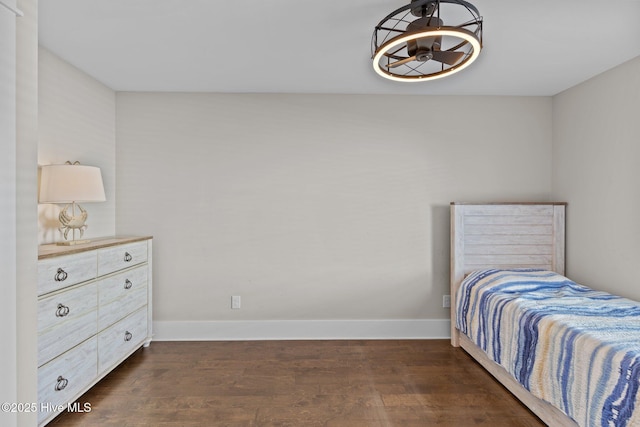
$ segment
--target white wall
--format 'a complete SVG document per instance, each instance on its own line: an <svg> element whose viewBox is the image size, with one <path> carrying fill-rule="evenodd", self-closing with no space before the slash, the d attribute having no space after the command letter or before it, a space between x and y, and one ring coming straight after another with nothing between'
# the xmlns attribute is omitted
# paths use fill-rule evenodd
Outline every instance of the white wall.
<svg viewBox="0 0 640 427"><path fill-rule="evenodd" d="M437 97L328 95L117 93L117 232L154 235L154 319L158 322L341 319L446 319L449 312L441 307L442 295L448 293L449 259L449 205L450 201L548 200L551 187L551 99L519 97ZM243 297L241 310L230 310L231 294Z"/></svg>
<svg viewBox="0 0 640 427"><path fill-rule="evenodd" d="M38 165L44 165L78 161L82 164L101 167L107 202L82 204L89 214L84 237L110 236L115 234L115 92L40 46L39 53L39 130ZM63 205L41 204L38 209L39 243L48 243L64 239L59 230L58 214Z"/></svg>
<svg viewBox="0 0 640 427"><path fill-rule="evenodd" d="M0 283L0 291L3 296L4 309L0 311L0 342L6 343L0 347L0 374L4 385L0 389L0 402L17 402L17 358L16 349L17 345L16 274L16 165L15 161L16 155L16 15L8 9L0 7L0 150L3 154L0 158L0 223L6 225L0 229L0 269L3 273L3 279ZM16 426L17 415L3 412L0 415L0 424Z"/></svg>
<svg viewBox="0 0 640 427"><path fill-rule="evenodd" d="M553 97L553 198L568 201L567 218L567 273L569 277L584 284L640 300L640 291L636 271L640 254L640 169L638 162L640 155L640 56L566 91Z"/></svg>
<svg viewBox="0 0 640 427"><path fill-rule="evenodd" d="M21 0L16 3L25 15L17 20L16 44L16 137L17 141L15 154L16 176L16 197L15 201L16 215L16 230L15 253L16 258L17 338L15 349L17 356L17 402L37 402L37 313L36 309L37 259L37 159L38 137L38 0ZM17 426L32 426L36 424L36 413L20 413L17 417Z"/></svg>

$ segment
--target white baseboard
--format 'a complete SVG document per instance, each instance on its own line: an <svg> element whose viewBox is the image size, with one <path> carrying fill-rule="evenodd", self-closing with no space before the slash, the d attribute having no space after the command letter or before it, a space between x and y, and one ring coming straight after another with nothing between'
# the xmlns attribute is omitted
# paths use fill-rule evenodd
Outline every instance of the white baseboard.
<svg viewBox="0 0 640 427"><path fill-rule="evenodd" d="M159 321L153 322L153 340L162 341L224 341L247 340L312 340L335 339L446 339L450 338L450 321L445 319L399 319L397 320L277 320L259 321L255 320L245 321Z"/></svg>

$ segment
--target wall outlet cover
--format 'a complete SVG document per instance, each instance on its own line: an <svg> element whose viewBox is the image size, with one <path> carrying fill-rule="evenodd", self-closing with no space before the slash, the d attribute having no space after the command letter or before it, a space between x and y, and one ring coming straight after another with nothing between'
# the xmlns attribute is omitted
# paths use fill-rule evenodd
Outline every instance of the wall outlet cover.
<svg viewBox="0 0 640 427"><path fill-rule="evenodd" d="M450 295L443 295L443 299L442 304L443 308L449 308L451 303L450 300Z"/></svg>
<svg viewBox="0 0 640 427"><path fill-rule="evenodd" d="M231 308L234 309L240 309L241 307L241 297L239 296L232 296L231 299Z"/></svg>

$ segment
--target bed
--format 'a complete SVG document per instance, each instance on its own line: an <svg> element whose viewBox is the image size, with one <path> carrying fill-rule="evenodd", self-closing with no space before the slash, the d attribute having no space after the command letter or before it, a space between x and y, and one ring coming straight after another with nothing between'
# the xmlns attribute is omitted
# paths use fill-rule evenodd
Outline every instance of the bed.
<svg viewBox="0 0 640 427"><path fill-rule="evenodd" d="M451 343L464 349L544 422L551 426L640 425L639 415L633 416L633 409L640 404L637 398L640 374L640 307L638 303L581 286L564 277L564 245L565 203L503 203L483 204L451 203ZM610 330L614 330L616 335L610 336ZM624 321L625 328L618 327Z"/></svg>

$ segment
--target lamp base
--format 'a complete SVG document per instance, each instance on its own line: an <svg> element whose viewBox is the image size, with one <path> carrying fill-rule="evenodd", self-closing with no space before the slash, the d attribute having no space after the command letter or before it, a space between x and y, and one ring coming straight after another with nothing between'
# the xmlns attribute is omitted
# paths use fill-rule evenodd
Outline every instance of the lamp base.
<svg viewBox="0 0 640 427"><path fill-rule="evenodd" d="M62 241L56 242L56 245L61 246L71 246L89 243L92 241L90 240L86 239L84 240L80 240Z"/></svg>
<svg viewBox="0 0 640 427"><path fill-rule="evenodd" d="M60 231L63 231L63 235L66 241L57 242L57 245L64 246L70 246L88 243L91 241L89 240L75 240L75 231L79 230L81 239L87 226L85 223L88 215L85 209L73 202L66 205L59 215L59 219L61 224ZM72 240L68 241L66 240L68 236L69 231L72 231ZM80 215L76 216L75 211L76 205L80 211ZM70 214L68 211L69 206L72 206L72 210Z"/></svg>

